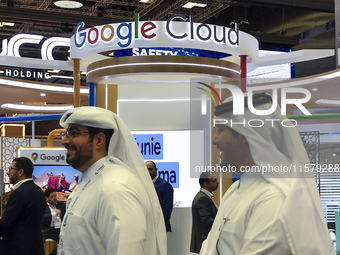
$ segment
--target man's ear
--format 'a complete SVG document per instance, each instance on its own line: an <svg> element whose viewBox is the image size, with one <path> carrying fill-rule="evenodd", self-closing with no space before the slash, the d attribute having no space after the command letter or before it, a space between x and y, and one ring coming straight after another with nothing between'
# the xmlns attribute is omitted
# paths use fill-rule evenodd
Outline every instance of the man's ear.
<svg viewBox="0 0 340 255"><path fill-rule="evenodd" d="M104 146L105 148L106 144L106 138L104 134L105 133L99 132L101 133L96 134L95 143L95 148L98 149L102 148Z"/></svg>
<svg viewBox="0 0 340 255"><path fill-rule="evenodd" d="M203 188L207 187L209 184L208 182L204 182L203 184Z"/></svg>
<svg viewBox="0 0 340 255"><path fill-rule="evenodd" d="M25 173L23 169L19 169L18 172L19 177L21 177L25 175Z"/></svg>

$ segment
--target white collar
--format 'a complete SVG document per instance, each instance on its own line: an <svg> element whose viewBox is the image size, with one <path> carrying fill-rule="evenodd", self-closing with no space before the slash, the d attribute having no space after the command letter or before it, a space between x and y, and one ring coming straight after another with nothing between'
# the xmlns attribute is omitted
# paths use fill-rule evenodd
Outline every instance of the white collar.
<svg viewBox="0 0 340 255"><path fill-rule="evenodd" d="M153 182L154 184L159 177L158 175L152 180Z"/></svg>
<svg viewBox="0 0 340 255"><path fill-rule="evenodd" d="M24 183L28 181L33 181L33 179L32 178L29 178L22 180L17 183L13 186L12 190L16 190L18 188Z"/></svg>
<svg viewBox="0 0 340 255"><path fill-rule="evenodd" d="M105 156L94 163L87 169L85 171L82 175L81 178L81 182L85 183L92 178L93 178L94 173L96 172L101 165L103 165L110 160L110 158L109 156Z"/></svg>
<svg viewBox="0 0 340 255"><path fill-rule="evenodd" d="M207 190L203 188L201 188L200 191L204 193L210 197L211 198L215 197L213 196L215 195L211 192L210 192Z"/></svg>
<svg viewBox="0 0 340 255"><path fill-rule="evenodd" d="M53 205L47 202L47 204L49 207L56 208L56 205Z"/></svg>

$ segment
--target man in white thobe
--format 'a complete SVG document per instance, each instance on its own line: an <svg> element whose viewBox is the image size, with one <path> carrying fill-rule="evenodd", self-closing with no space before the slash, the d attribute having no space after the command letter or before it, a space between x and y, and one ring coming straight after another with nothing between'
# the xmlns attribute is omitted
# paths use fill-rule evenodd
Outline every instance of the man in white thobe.
<svg viewBox="0 0 340 255"><path fill-rule="evenodd" d="M325 222L320 200L312 172L309 166L309 160L299 134L293 124L281 115L279 107L271 114L262 116L253 114L246 105L244 115L232 115L233 104L232 97L225 100L222 106L216 107L215 116L215 122L224 123L228 120L227 124L218 125L217 130L213 137L213 143L221 152L221 167L233 166L242 174L240 181L235 182L228 190L224 196L208 238L203 243L200 255L215 255L219 254L238 255L252 254L263 255L334 255L335 253ZM255 108L259 110L266 110L271 108L272 104L270 95L264 93L253 97ZM298 168L303 165L303 172Z"/></svg>
<svg viewBox="0 0 340 255"><path fill-rule="evenodd" d="M166 240L163 217L157 196L142 158L135 141L125 123L111 111L95 107L81 107L66 112L60 120L60 125L68 131L62 135L62 143L67 150L67 162L73 167L82 173L81 181L67 201L67 207L61 229L58 254L102 255L114 254L119 255L161 255L166 254Z"/></svg>

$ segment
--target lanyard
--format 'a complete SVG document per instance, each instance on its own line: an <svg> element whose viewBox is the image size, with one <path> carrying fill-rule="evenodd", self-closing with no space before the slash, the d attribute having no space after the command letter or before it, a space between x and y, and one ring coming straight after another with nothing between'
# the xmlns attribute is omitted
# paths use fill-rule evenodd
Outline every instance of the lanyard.
<svg viewBox="0 0 340 255"><path fill-rule="evenodd" d="M79 193L78 190L78 188L81 186L79 185L74 192L78 192L77 196L72 203L73 198L72 197L68 200L68 204L65 219L64 217L63 226L65 227L67 223L68 216L71 214L72 216L72 212L69 212L72 210L78 199L83 192L91 181L105 168L105 166L104 164L99 167L99 168L94 174L86 183L81 189Z"/></svg>

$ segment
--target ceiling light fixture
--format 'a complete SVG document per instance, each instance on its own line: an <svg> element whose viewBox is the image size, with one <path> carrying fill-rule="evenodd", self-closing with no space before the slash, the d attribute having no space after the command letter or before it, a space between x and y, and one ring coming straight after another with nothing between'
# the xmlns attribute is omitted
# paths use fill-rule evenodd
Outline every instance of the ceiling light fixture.
<svg viewBox="0 0 340 255"><path fill-rule="evenodd" d="M69 79L74 79L74 77L69 76L55 75L51 75L52 78L56 78Z"/></svg>
<svg viewBox="0 0 340 255"><path fill-rule="evenodd" d="M315 103L319 105L337 106L340 106L340 100L328 99L317 99Z"/></svg>
<svg viewBox="0 0 340 255"><path fill-rule="evenodd" d="M35 105L31 105L13 104L3 104L2 103L1 108L8 109L22 110L39 111L66 111L74 108L74 106L72 105L63 105L59 106L51 105L52 106L45 105L41 106Z"/></svg>
<svg viewBox="0 0 340 255"><path fill-rule="evenodd" d="M182 6L182 8L186 8L189 9L194 8L192 7L196 6L197 3L191 2L187 2L186 4Z"/></svg>
<svg viewBox="0 0 340 255"><path fill-rule="evenodd" d="M199 7L203 8L207 6L207 4L199 3L191 2L187 2L186 4L181 7L184 8L190 9L194 7Z"/></svg>
<svg viewBox="0 0 340 255"><path fill-rule="evenodd" d="M193 100L194 99L186 98L178 98L174 99L118 99L118 102L175 102L184 101L188 101L188 102Z"/></svg>
<svg viewBox="0 0 340 255"><path fill-rule="evenodd" d="M84 5L79 1L71 0L62 0L54 2L54 6L55 5L61 8L67 8L69 9L80 8Z"/></svg>
<svg viewBox="0 0 340 255"><path fill-rule="evenodd" d="M0 77L0 82L1 86L11 86L24 88L37 89L45 91L56 91L61 92L72 93L74 92L74 88L70 87L66 87L49 85L36 84L27 82L22 82L6 79L1 79ZM80 93L84 93L88 94L89 93L89 89L80 89Z"/></svg>
<svg viewBox="0 0 340 255"><path fill-rule="evenodd" d="M45 93L41 93L40 96L45 97L47 95Z"/></svg>
<svg viewBox="0 0 340 255"><path fill-rule="evenodd" d="M0 27L7 26L13 26L16 24L12 22L0 22Z"/></svg>
<svg viewBox="0 0 340 255"><path fill-rule="evenodd" d="M317 91L319 89L317 88L312 88L312 91Z"/></svg>
<svg viewBox="0 0 340 255"><path fill-rule="evenodd" d="M148 3L150 1L148 0L141 0L138 2L143 3Z"/></svg>
<svg viewBox="0 0 340 255"><path fill-rule="evenodd" d="M200 7L203 8L207 6L207 4L198 3L194 6L196 7Z"/></svg>
<svg viewBox="0 0 340 255"><path fill-rule="evenodd" d="M325 75L317 77L304 79L296 81L297 80L292 80L287 82L281 83L277 83L270 85L257 86L256 85L256 90L266 90L273 89L290 87L299 86L315 83L322 81L324 81L321 79L331 79L335 78L340 77L340 71L338 71ZM249 86L251 87L255 87L255 86ZM255 85L253 84L248 84L251 85Z"/></svg>
<svg viewBox="0 0 340 255"><path fill-rule="evenodd" d="M230 68L219 66L210 65L204 64L188 63L168 62L149 62L145 63L130 63L113 65L101 67L99 67L95 69L90 70L88 73L89 74L93 72L110 68L114 68L131 66L135 66L152 65L172 65L191 66L196 66L203 67L214 68L222 70L230 71L235 73L240 74L240 71L235 70Z"/></svg>

